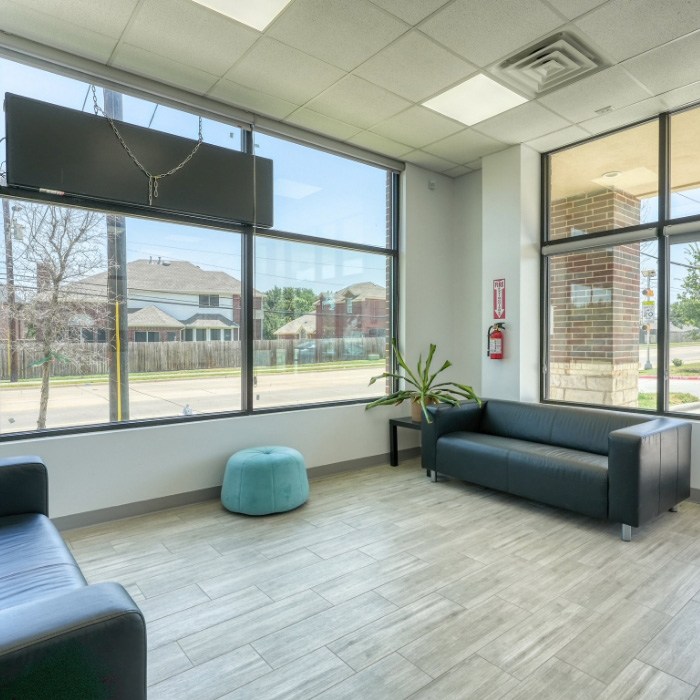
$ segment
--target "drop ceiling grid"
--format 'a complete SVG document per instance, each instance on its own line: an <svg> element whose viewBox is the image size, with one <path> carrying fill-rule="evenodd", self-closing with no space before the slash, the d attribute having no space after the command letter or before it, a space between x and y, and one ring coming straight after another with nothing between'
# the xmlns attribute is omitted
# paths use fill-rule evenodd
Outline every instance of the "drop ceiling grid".
<svg viewBox="0 0 700 700"><path fill-rule="evenodd" d="M387 0L293 0L263 34L188 0L126 0L106 4L85 0L33 0L31 4L14 0L0 0L4 31L278 119L394 157L403 158L454 174L462 166L473 167L481 156L514 143L527 143L538 150L547 150L661 111L700 99L700 2L687 0L635 0L633 12L630 0ZM595 75L476 125L473 130L420 106L421 102L468 78L479 68L488 72L493 63L539 39L561 29L571 31L614 65ZM615 111L599 116L595 111L610 104Z"/></svg>

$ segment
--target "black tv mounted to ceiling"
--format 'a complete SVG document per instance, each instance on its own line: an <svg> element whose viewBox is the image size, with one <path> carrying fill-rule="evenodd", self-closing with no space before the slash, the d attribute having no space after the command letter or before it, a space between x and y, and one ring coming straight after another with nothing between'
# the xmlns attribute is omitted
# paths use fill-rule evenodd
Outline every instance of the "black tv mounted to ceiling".
<svg viewBox="0 0 700 700"><path fill-rule="evenodd" d="M7 171L7 186L89 199L102 207L121 205L159 212L202 216L234 223L271 227L273 222L272 160L203 143L189 162L177 172L158 181L158 194L149 205L149 179L134 163L115 135L106 118L6 92L5 100ZM196 141L114 120L125 141L148 171L155 174L167 172L183 160L194 148Z"/></svg>

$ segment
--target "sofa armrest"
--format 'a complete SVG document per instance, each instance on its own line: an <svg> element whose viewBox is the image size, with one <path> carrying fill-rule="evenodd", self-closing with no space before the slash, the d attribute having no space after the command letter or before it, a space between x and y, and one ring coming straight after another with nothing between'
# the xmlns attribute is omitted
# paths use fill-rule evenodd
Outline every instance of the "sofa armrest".
<svg viewBox="0 0 700 700"><path fill-rule="evenodd" d="M690 493L690 456L691 426L688 422L671 418L660 418L611 432L609 438L608 472L609 520L637 527L689 497Z"/></svg>
<svg viewBox="0 0 700 700"><path fill-rule="evenodd" d="M143 616L129 595L118 583L104 583L83 587L28 603L0 610L0 698L106 698L138 700L146 697L146 634Z"/></svg>
<svg viewBox="0 0 700 700"><path fill-rule="evenodd" d="M428 406L427 410L432 420L430 424L424 419L421 426L421 441L422 467L427 470L435 470L436 464L436 448L438 438L448 433L459 431L478 431L483 406L487 403L483 401L482 406L475 402L464 403L459 406L451 406L447 404L442 404L435 406Z"/></svg>
<svg viewBox="0 0 700 700"><path fill-rule="evenodd" d="M40 457L32 455L0 459L0 516L15 515L27 513L38 513L48 516L48 483L47 468Z"/></svg>

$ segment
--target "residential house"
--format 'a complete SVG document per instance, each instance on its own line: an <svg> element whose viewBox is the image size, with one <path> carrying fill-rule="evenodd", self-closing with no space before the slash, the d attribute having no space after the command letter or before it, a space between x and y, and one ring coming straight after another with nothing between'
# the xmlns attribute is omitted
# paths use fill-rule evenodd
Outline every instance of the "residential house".
<svg viewBox="0 0 700 700"><path fill-rule="evenodd" d="M204 270L190 262L151 257L132 261L126 264L128 323L129 340L137 342L192 341L239 341L241 318L241 282L224 271ZM107 271L90 276L71 286L71 293L89 296L95 303L107 295ZM262 323L262 294L255 292L254 338L260 338Z"/></svg>

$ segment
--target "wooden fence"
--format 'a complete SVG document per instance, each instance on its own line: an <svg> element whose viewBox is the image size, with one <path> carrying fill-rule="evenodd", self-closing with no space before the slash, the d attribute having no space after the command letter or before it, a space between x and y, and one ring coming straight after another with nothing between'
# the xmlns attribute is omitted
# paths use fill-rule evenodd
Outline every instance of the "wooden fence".
<svg viewBox="0 0 700 700"><path fill-rule="evenodd" d="M237 341L224 341L188 342L177 341L156 343L132 342L128 345L129 373L241 368L241 343ZM254 341L254 362L256 366L278 366L324 362L370 359L383 359L386 354L386 340L382 338L333 338L318 340L264 340ZM105 375L109 373L109 346L104 343L75 343L61 348L58 360L52 362L52 376L72 376ZM34 342L23 342L18 345L20 379L39 378L41 374L40 360L43 354ZM8 349L6 345L0 345L0 379L9 380Z"/></svg>

